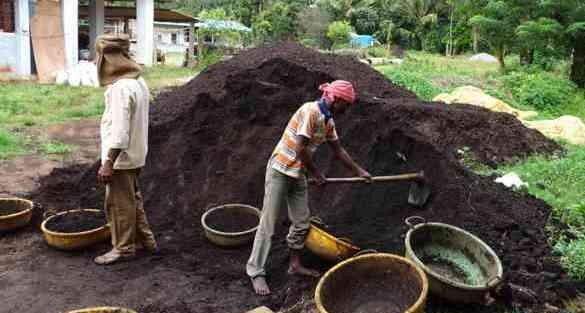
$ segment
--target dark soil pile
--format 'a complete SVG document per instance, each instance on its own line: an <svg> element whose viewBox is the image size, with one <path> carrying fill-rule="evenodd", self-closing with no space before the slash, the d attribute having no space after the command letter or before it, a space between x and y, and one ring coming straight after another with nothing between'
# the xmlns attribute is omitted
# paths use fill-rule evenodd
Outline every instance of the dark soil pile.
<svg viewBox="0 0 585 313"><path fill-rule="evenodd" d="M215 230L223 232L242 232L248 230L250 230L258 225L259 221L259 217L255 215L245 212L237 212L226 210L217 210L208 215L205 220L208 226Z"/></svg>
<svg viewBox="0 0 585 313"><path fill-rule="evenodd" d="M204 240L198 220L206 208L227 203L245 203L261 207L264 188L265 165L289 118L301 103L318 98L317 86L337 78L353 81L358 92L358 102L345 116L335 118L341 141L352 156L374 175L385 175L424 170L433 190L429 203L421 210L407 204L408 183L330 186L311 190L311 209L336 231L350 237L363 247L403 254L404 217L419 214L428 220L452 224L472 232L491 245L504 262L507 281L533 290L538 297L520 295L506 283L498 298L501 303L519 303L528 308L548 302L559 304L562 298L575 295L574 284L565 277L552 254L543 230L551 209L545 203L530 196L512 192L493 182L493 178L478 177L459 164L457 150L467 147L475 159L493 165L535 153L548 153L560 147L534 130L527 129L513 116L467 105L448 105L420 101L411 93L392 84L376 71L352 58L321 54L291 43L250 50L228 61L212 66L186 85L158 96L152 106L148 161L143 173L142 184L148 218L161 242L165 256L155 264L210 278L208 287L220 290L231 283L248 283L243 270L250 247L228 251L216 249ZM269 280L275 292L272 296L260 299L249 294L236 295L229 302L220 294L205 303L212 303L209 312L236 312L255 304L263 304L275 309L295 303L303 292L310 292L311 282L291 279L285 275L287 252L283 239L287 229L285 223L277 229L269 266ZM35 198L46 207L98 206L104 194L94 185L97 164L88 169L62 169L43 179ZM317 153L317 164L329 177L350 175L337 163L333 162L326 146ZM202 311L200 307L192 307L192 311ZM396 154L406 155L406 162Z"/></svg>
<svg viewBox="0 0 585 313"><path fill-rule="evenodd" d="M96 229L105 225L106 221L105 216L103 212L83 211L77 211L64 214L58 215L50 219L45 225L47 229L55 232L66 233L82 232Z"/></svg>

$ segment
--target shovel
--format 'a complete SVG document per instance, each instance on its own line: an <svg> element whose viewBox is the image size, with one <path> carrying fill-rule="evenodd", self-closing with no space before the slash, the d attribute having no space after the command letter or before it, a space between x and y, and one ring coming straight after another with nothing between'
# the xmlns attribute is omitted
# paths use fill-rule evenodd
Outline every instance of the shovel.
<svg viewBox="0 0 585 313"><path fill-rule="evenodd" d="M425 182L424 171L419 171L421 172L396 175L384 176L372 176L372 182L402 181L412 181L409 191L408 203L420 207L426 203L431 193L430 187ZM348 178L326 178L326 183L366 183L367 179L360 177L352 177ZM315 183L315 180L309 180L310 183Z"/></svg>

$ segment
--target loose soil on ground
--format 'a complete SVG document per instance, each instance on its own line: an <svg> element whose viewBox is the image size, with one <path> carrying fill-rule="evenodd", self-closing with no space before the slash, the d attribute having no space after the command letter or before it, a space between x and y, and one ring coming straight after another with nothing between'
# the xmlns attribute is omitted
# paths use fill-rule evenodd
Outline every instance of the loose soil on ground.
<svg viewBox="0 0 585 313"><path fill-rule="evenodd" d="M468 147L474 158L492 166L536 153L548 153L561 148L537 132L526 128L512 116L468 105L448 105L420 101L412 93L394 85L376 71L352 58L321 54L291 43L247 50L233 59L212 66L186 85L160 94L152 104L148 159L141 180L147 215L161 247L161 254L107 267L94 266L90 258L108 249L107 245L76 254L53 251L43 245L36 230L0 238L0 281L0 291L5 297L2 312L37 312L58 311L92 305L118 305L148 312L243 312L256 306L265 305L273 309L287 308L311 298L317 280L286 276L288 254L284 240L288 225L284 209L276 232L267 270L273 294L267 297L254 296L243 268L252 246L235 249L219 249L205 241L199 221L206 208L228 203L245 203L261 208L266 163L289 118L302 103L317 99L319 84L337 79L353 81L358 93L358 102L344 115L335 119L342 143L353 157L374 175L388 175L424 170L434 193L422 209L408 205L408 183L327 186L310 190L310 209L334 230L352 239L361 247L399 254L404 253L405 217L421 215L427 220L451 224L472 232L491 246L503 261L506 281L495 295L498 305L489 308L449 305L450 312L503 312L502 307L519 306L527 310L539 310L546 302L556 305L575 295L582 284L569 279L552 253L544 228L551 210L546 203L528 195L513 192L494 182L492 177L480 177L460 165L458 150ZM48 176L41 179L41 187L30 196L45 208L99 207L103 200L103 187L96 185L97 163L91 166L78 166L56 169ZM333 162L328 147L321 147L315 161L328 177L350 176L339 163ZM306 263L324 271L331 266L306 254ZM431 296L428 311L443 305ZM513 286L523 286L534 293L523 293Z"/></svg>
<svg viewBox="0 0 585 313"><path fill-rule="evenodd" d="M48 230L61 233L72 233L93 230L103 226L107 223L103 212L83 211L77 211L73 212L70 212L66 214L58 215L48 220L45 226Z"/></svg>

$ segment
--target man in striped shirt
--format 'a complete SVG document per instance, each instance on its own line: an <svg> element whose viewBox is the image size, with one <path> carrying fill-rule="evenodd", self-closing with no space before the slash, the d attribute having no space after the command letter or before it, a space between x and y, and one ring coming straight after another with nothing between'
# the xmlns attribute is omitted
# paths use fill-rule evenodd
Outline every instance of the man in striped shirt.
<svg viewBox="0 0 585 313"><path fill-rule="evenodd" d="M270 250L272 238L279 211L287 206L291 224L287 238L287 243L290 249L290 260L288 273L318 277L319 273L302 265L300 261L300 251L304 246L304 242L310 225L309 218L307 174L311 174L319 185L326 183L325 177L313 162L312 156L319 145L327 141L336 157L340 161L356 175L371 180L371 175L353 160L339 142L333 117L344 113L355 100L355 94L352 84L346 81L338 80L328 84L324 84L319 87L323 94L320 100L306 103L298 109L289 122L267 165L265 181L265 193L262 214L250 258L247 263L246 270L251 279L254 290L258 295L269 295L270 291L265 278L265 266Z"/></svg>

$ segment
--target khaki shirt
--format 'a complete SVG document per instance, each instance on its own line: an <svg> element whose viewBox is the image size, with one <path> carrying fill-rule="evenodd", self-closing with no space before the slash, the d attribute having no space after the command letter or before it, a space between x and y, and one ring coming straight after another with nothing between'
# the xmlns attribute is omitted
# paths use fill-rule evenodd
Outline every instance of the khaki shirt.
<svg viewBox="0 0 585 313"><path fill-rule="evenodd" d="M101 156L102 164L104 164L110 149L120 149L122 150L114 165L114 169L131 169L144 167L147 153L148 136L149 90L143 78L137 79L120 79L108 87L105 93L105 110L102 116L100 129L101 141Z"/></svg>

